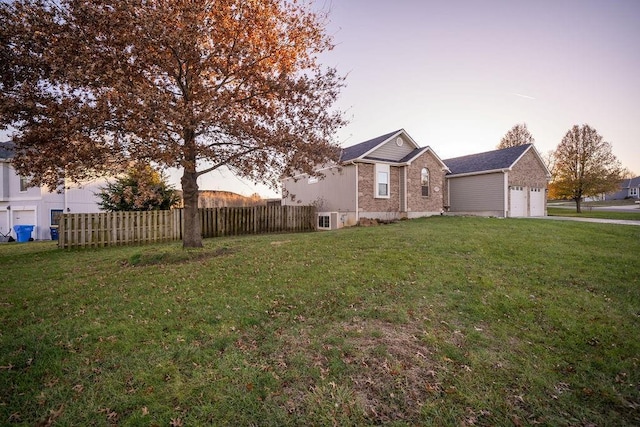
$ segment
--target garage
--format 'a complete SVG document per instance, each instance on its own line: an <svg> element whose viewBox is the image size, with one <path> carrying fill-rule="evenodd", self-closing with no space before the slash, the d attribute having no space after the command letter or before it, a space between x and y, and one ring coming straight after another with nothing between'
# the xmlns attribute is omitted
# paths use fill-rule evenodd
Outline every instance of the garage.
<svg viewBox="0 0 640 427"><path fill-rule="evenodd" d="M449 213L456 214L509 217L545 216L546 190L551 175L544 161L531 143L517 146L443 160L450 172L446 175Z"/></svg>
<svg viewBox="0 0 640 427"><path fill-rule="evenodd" d="M540 188L531 188L529 192L530 216L534 217L538 217L545 216L545 208L544 210L545 202L545 197L546 197L544 189Z"/></svg>
<svg viewBox="0 0 640 427"><path fill-rule="evenodd" d="M35 208L27 207L23 207L19 208L11 208L12 218L12 222L14 228L17 225L37 225L36 220L36 213ZM37 229L35 229L30 237L37 238ZM15 233L15 228L14 231L13 236L16 237Z"/></svg>
<svg viewBox="0 0 640 427"><path fill-rule="evenodd" d="M524 187L519 186L512 186L510 189L510 217L522 217L527 216L526 193L523 188Z"/></svg>
<svg viewBox="0 0 640 427"><path fill-rule="evenodd" d="M0 238L4 236L9 234L9 222L8 211L6 210L0 210Z"/></svg>

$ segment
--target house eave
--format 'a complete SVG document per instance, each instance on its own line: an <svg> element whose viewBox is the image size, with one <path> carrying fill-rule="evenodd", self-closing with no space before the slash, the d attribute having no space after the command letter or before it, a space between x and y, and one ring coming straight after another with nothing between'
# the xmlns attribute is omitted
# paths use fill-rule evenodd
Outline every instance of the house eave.
<svg viewBox="0 0 640 427"><path fill-rule="evenodd" d="M500 169L488 170L469 172L465 173L455 174L446 175L445 178L453 178L469 176L481 175L495 173L504 173L508 172L512 169L510 168L502 168Z"/></svg>

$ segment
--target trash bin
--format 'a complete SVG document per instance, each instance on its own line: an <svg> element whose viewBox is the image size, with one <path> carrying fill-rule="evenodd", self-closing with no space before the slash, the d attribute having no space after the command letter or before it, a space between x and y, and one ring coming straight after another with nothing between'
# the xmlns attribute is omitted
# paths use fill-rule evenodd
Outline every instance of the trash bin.
<svg viewBox="0 0 640 427"><path fill-rule="evenodd" d="M17 242L28 242L31 236L31 234L34 228L34 225L15 225L14 228L15 233L16 231L17 238Z"/></svg>
<svg viewBox="0 0 640 427"><path fill-rule="evenodd" d="M58 231L58 227L50 227L51 239L52 240L58 240L58 235L59 237Z"/></svg>

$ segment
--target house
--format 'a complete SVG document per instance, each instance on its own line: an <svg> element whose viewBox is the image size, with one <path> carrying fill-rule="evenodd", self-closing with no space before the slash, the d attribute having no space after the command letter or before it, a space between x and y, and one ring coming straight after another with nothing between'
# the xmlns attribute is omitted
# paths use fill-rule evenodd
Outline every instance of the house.
<svg viewBox="0 0 640 427"><path fill-rule="evenodd" d="M63 186L53 191L45 187L29 187L29 177L19 176L11 164L14 145L9 142L0 142L0 236L10 235L16 238L14 227L18 225L35 225L32 237L37 240L47 240L51 238L50 228L58 224L58 216L64 212L81 213L91 213L100 211L98 204L99 199L96 195L105 184L107 180L96 180L79 185L73 184Z"/></svg>
<svg viewBox="0 0 640 427"><path fill-rule="evenodd" d="M465 214L502 217L546 216L546 191L551 175L540 155L531 143L519 146L443 160L449 170L446 179L449 211L456 214Z"/></svg>
<svg viewBox="0 0 640 427"><path fill-rule="evenodd" d="M430 147L420 147L405 130L401 129L343 149L338 163L318 169L315 176L303 174L282 179L283 196L282 205L315 205L319 213L318 225L320 229L333 229L355 224L364 219L392 220L402 218L413 218L441 214L444 204L445 174L449 169Z"/></svg>
<svg viewBox="0 0 640 427"><path fill-rule="evenodd" d="M640 199L640 176L636 177L622 180L620 184L619 191L611 194L606 194L605 197L606 200L638 199Z"/></svg>

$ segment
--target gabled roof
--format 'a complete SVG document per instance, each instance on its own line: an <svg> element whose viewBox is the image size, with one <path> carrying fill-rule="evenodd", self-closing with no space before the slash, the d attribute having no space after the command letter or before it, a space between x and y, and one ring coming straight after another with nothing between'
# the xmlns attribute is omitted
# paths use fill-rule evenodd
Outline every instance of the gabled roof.
<svg viewBox="0 0 640 427"><path fill-rule="evenodd" d="M445 159L444 162L450 170L450 175L472 174L485 173L491 171L499 171L511 169L516 162L529 150L533 147L532 143L523 145L470 155L449 159Z"/></svg>
<svg viewBox="0 0 640 427"><path fill-rule="evenodd" d="M340 159L341 162L346 162L361 158L362 158L368 153L390 140L390 139L403 131L402 129L374 138L352 146L344 148L342 151Z"/></svg>
<svg viewBox="0 0 640 427"><path fill-rule="evenodd" d="M13 158L14 154L14 144L11 142L0 142L0 159L8 159Z"/></svg>
<svg viewBox="0 0 640 427"><path fill-rule="evenodd" d="M442 166L445 170L447 168L445 164L429 146L421 147L412 139L404 129L400 129L395 131L363 142L343 149L341 154L340 161L342 163L357 161L377 161L391 163L399 165L405 165L410 163L421 154L429 150ZM374 157L369 155L377 149L401 135L415 148L401 159L393 159Z"/></svg>
<svg viewBox="0 0 640 427"><path fill-rule="evenodd" d="M621 188L627 188L640 187L640 176L632 178L626 179L622 181Z"/></svg>

